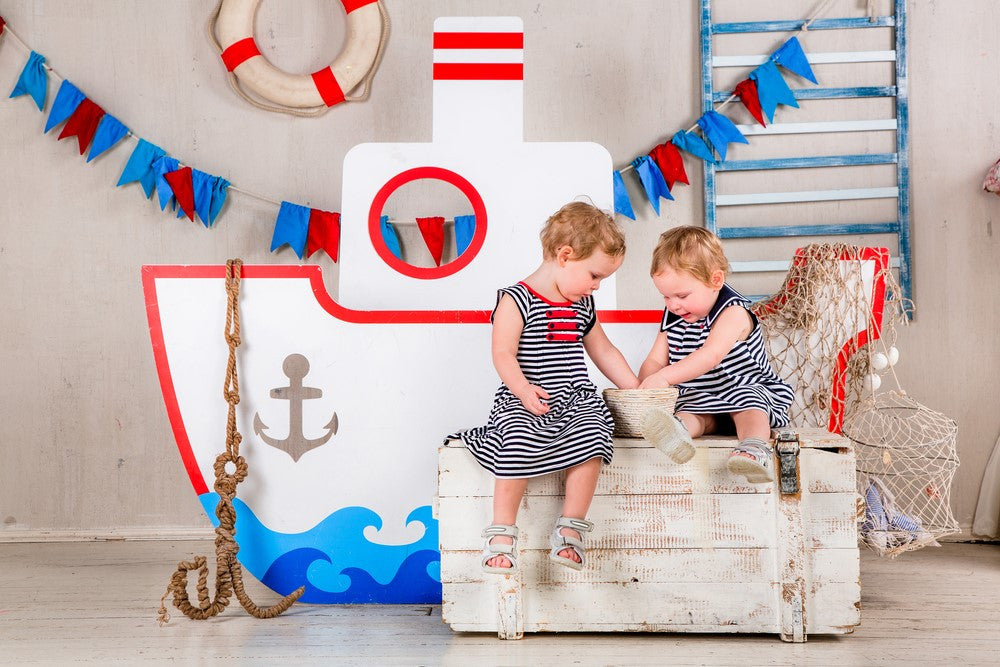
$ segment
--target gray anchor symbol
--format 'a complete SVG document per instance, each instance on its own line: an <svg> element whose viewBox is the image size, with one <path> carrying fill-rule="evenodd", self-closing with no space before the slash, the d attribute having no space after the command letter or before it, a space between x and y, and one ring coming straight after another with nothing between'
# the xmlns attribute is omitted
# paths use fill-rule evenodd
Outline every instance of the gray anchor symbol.
<svg viewBox="0 0 1000 667"><path fill-rule="evenodd" d="M256 412L253 427L255 433L267 444L288 453L295 462L305 453L324 444L338 431L338 420L336 412L325 426L327 433L320 438L308 439L304 437L302 408L304 400L322 397L322 389L303 386L303 380L309 369L309 361L302 354L291 354L285 358L282 368L283 372L289 379L289 386L271 389L270 394L271 398L289 400L289 431L287 439L281 440L270 437L263 432L267 427Z"/></svg>

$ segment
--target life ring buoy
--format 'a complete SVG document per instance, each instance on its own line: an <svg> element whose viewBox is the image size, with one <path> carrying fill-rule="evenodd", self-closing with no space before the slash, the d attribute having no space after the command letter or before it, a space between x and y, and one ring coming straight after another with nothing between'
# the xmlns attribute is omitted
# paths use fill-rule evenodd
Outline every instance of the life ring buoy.
<svg viewBox="0 0 1000 667"><path fill-rule="evenodd" d="M388 21L380 2L376 0L340 0L347 15L347 26L345 43L336 59L328 66L312 74L296 75L278 69L262 55L254 39L254 22L260 0L222 0L208 29L215 41L235 89L252 103L263 108L269 108L247 97L237 86L242 85L261 98L280 106L271 110L312 111L301 115L314 115L342 102L367 98L367 86L362 96L353 98L346 95L373 74L381 57Z"/></svg>

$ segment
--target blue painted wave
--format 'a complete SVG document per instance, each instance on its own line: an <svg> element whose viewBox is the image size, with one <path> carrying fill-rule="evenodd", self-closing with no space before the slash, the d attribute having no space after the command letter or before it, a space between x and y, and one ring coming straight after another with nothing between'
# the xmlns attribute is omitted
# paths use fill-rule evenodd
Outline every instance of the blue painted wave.
<svg viewBox="0 0 1000 667"><path fill-rule="evenodd" d="M245 569L278 593L284 595L303 585L307 590L301 601L312 603L439 603L441 599L440 568L437 521L431 516L431 506L418 507L407 516L406 526L416 522L424 527L424 534L414 543L403 545L387 545L370 542L363 533L368 526L381 531L383 522L377 513L365 507L349 507L338 510L309 530L301 533L283 533L272 531L260 521L247 505L237 498L234 502L236 513L236 538L240 548L238 558ZM205 493L198 498L214 526L219 524L214 512L219 498L216 493Z"/></svg>

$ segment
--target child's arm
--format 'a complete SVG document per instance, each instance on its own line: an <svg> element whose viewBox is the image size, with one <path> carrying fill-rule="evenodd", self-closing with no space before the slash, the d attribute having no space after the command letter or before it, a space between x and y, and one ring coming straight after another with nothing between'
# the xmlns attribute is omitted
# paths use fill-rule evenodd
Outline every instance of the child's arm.
<svg viewBox="0 0 1000 667"><path fill-rule="evenodd" d="M649 353L640 368L638 379L642 382L647 378L669 365L668 343L666 333L661 331L657 336ZM651 388L643 386L642 388Z"/></svg>
<svg viewBox="0 0 1000 667"><path fill-rule="evenodd" d="M598 321L595 321L593 326L583 339L584 348L599 370L619 388L636 388L639 384L638 380L622 354L611 342Z"/></svg>
<svg viewBox="0 0 1000 667"><path fill-rule="evenodd" d="M504 293L493 314L492 344L492 356L494 365L501 379L511 392L520 399L527 410L536 416L549 412L549 406L541 402L541 398L548 399L549 395L542 387L530 384L520 368L516 358L519 340L524 324L520 313L512 297Z"/></svg>
<svg viewBox="0 0 1000 667"><path fill-rule="evenodd" d="M753 325L748 313L742 306L729 306L722 311L713 325L712 329L703 346L678 362L666 365L659 370L644 378L640 388L657 388L680 384L698 377L718 366L733 347L750 333Z"/></svg>

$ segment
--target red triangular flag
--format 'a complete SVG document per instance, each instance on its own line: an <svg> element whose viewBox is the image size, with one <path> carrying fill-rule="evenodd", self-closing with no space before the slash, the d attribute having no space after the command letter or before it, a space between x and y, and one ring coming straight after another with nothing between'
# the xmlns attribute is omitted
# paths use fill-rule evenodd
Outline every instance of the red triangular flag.
<svg viewBox="0 0 1000 667"><path fill-rule="evenodd" d="M175 171L164 174L165 179L169 185L176 199L178 204L190 220L194 221L194 202L192 172L191 167L184 167Z"/></svg>
<svg viewBox="0 0 1000 667"><path fill-rule="evenodd" d="M739 96L743 104L760 125L766 127L766 123L763 116L756 84L754 80L748 78L737 85L734 90L734 93Z"/></svg>
<svg viewBox="0 0 1000 667"><path fill-rule="evenodd" d="M0 34L2 34L4 30L5 26L5 21L1 15L0 18Z"/></svg>
<svg viewBox="0 0 1000 667"><path fill-rule="evenodd" d="M310 214L306 246L306 256L310 257L318 250L323 249L334 262L338 262L340 223L340 212L329 212L316 209L310 209Z"/></svg>
<svg viewBox="0 0 1000 667"><path fill-rule="evenodd" d="M648 155L656 163L663 175L668 185L668 188L672 190L675 182L689 183L680 152L674 144L668 141L655 147Z"/></svg>
<svg viewBox="0 0 1000 667"><path fill-rule="evenodd" d="M425 242L437 266L440 266L441 262L443 246L443 228L444 218L440 216L436 217L416 218L418 226Z"/></svg>
<svg viewBox="0 0 1000 667"><path fill-rule="evenodd" d="M105 114L104 110L88 98L84 98L68 120L57 140L76 135L78 140L81 155L86 151L96 132L99 122Z"/></svg>

